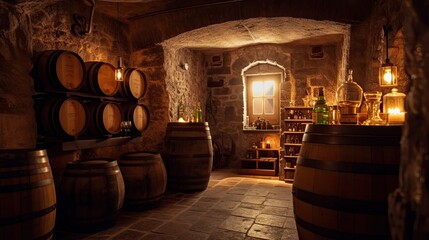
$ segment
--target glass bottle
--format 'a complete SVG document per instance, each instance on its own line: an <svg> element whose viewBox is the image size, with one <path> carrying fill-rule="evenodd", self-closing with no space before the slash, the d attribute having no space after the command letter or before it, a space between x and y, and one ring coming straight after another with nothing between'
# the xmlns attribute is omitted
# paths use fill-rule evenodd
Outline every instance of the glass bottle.
<svg viewBox="0 0 429 240"><path fill-rule="evenodd" d="M256 129L261 129L261 122L260 117L257 117L257 119L255 123L256 127Z"/></svg>
<svg viewBox="0 0 429 240"><path fill-rule="evenodd" d="M312 117L313 119L313 124L329 124L328 119L328 114L329 110L325 100L324 95L323 89L321 86L319 89L319 95L317 100L315 104L314 104Z"/></svg>
<svg viewBox="0 0 429 240"><path fill-rule="evenodd" d="M183 119L184 117L184 105L182 99L181 99L179 103L178 110L178 120Z"/></svg>
<svg viewBox="0 0 429 240"><path fill-rule="evenodd" d="M266 129L267 126L266 121L264 118L262 118L261 123L261 129Z"/></svg>
<svg viewBox="0 0 429 240"><path fill-rule="evenodd" d="M200 102L198 102L197 107L195 111L195 122L198 123L204 122L202 120L202 111L200 106Z"/></svg>
<svg viewBox="0 0 429 240"><path fill-rule="evenodd" d="M362 100L363 92L362 88L355 82L353 80L353 69L348 69L348 75L345 81L341 84L336 93L336 97L337 103L340 109L341 114L356 114Z"/></svg>

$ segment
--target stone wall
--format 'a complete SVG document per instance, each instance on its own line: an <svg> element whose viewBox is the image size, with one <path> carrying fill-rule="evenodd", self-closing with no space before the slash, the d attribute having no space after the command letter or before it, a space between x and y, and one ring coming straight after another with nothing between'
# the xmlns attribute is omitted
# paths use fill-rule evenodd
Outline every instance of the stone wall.
<svg viewBox="0 0 429 240"><path fill-rule="evenodd" d="M167 90L169 94L170 105L169 108L169 120L175 123L178 119L178 107L180 100L184 105L184 112L185 120L190 119L192 115L194 115L197 104L200 103L204 119L206 118L205 105L208 90L207 89L207 80L205 76L204 55L200 52L187 49L179 49L171 48L167 45L163 45L165 57L164 67L166 72L165 80L167 85Z"/></svg>
<svg viewBox="0 0 429 240"><path fill-rule="evenodd" d="M400 12L403 0L393 0L391 1L381 1L377 3L372 13L372 17L359 24L353 25L351 29L350 50L350 57L349 61L350 65L354 70L354 81L361 85L364 91L382 91L383 95L391 91L391 87L380 87L378 78L379 68L386 58L386 49L385 37L383 31L383 25L389 24L393 29L388 33L389 41L389 58L391 63L397 65L398 69L398 90L403 93L407 93L409 89L409 84L410 80L405 71L405 53L404 48L405 42L403 34L403 24ZM387 9L389 9L389 13L387 16Z"/></svg>
<svg viewBox="0 0 429 240"><path fill-rule="evenodd" d="M137 67L145 73L148 85L148 90L146 94L139 102L148 107L150 118L149 126L142 136L125 145L72 151L63 151L60 145L47 146L48 152L56 184L60 181L67 162L87 158L100 158L105 157L118 159L121 154L132 151L145 151L160 152L162 148L163 133L168 119L168 95L166 91L163 51L161 47L155 47L146 49L130 54L129 49L129 29L127 25L95 12L92 32L81 37L72 34L71 28L74 23L73 15L77 14L88 17L90 12L90 7L78 1L59 1L55 0L41 3L31 1L16 5L11 5L0 1L0 29L3 33L0 37L0 108L0 148L35 148L37 141L37 124L32 98L35 93L34 80L30 75L37 55L46 50L66 50L75 52L85 61L102 61L116 65L118 55L123 57L125 67Z"/></svg>
<svg viewBox="0 0 429 240"><path fill-rule="evenodd" d="M222 86L210 88L210 93L207 105L207 115L211 128L212 136L220 141L232 141L232 148L234 152L230 152L229 162L222 164L237 167L239 163L239 158L245 155L245 150L267 136L276 139L278 148L280 144L279 134L268 134L259 132L243 132L243 87L242 70L251 64L258 61L277 64L286 70L285 78L281 86L281 109L289 105L292 100L298 106L303 106L302 98L309 92L317 96L317 87L324 87L328 103L332 105L335 101L335 95L339 70L338 65L341 55L337 53L338 45L322 45L323 58L310 58L312 45L306 44L293 43L283 45L265 44L243 47L235 50L206 53L206 61L210 62L210 57L217 55L222 57L222 66L211 67L207 62L207 77L209 82L223 82Z"/></svg>
<svg viewBox="0 0 429 240"><path fill-rule="evenodd" d="M27 14L26 16L23 10L11 6L0 0L0 100L0 144L1 148L35 148L37 135L36 128L35 113L33 109L33 103L32 96L34 93L34 86L33 81L29 74L32 68L31 53L32 46L31 35L31 21Z"/></svg>
<svg viewBox="0 0 429 240"><path fill-rule="evenodd" d="M407 118L403 130L401 145L401 156L399 181L400 185L398 189L393 193L389 199L389 214L391 226L392 239L404 240L407 239L429 239L429 186L428 182L429 160L429 144L428 140L429 124L429 119L427 91L429 88L429 51L429 19L427 12L429 5L429 1L416 1L406 0L402 6L404 19L403 28L405 48L400 50L406 52L406 74L410 76L410 90L407 97Z"/></svg>

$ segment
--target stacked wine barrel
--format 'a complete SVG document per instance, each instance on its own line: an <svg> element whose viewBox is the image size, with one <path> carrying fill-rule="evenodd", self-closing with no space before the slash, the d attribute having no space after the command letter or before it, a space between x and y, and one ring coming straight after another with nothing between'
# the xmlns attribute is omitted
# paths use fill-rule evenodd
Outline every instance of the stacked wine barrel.
<svg viewBox="0 0 429 240"><path fill-rule="evenodd" d="M84 62L82 58L74 52L63 50L50 50L40 53L36 58L33 71L37 93L35 97L39 136L69 139L98 138L121 136L123 127L122 122L131 122L130 134L134 136L140 135L149 126L149 112L147 107L139 102L145 95L147 87L146 79L143 72L135 68L126 69L123 82L115 81L115 67L107 62L95 61Z"/></svg>

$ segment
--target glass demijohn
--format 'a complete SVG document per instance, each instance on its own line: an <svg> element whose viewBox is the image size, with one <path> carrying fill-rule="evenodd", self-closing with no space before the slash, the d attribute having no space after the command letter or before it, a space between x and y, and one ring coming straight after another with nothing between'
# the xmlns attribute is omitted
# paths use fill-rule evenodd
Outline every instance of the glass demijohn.
<svg viewBox="0 0 429 240"><path fill-rule="evenodd" d="M346 79L340 86L337 90L336 95L337 103L340 108L341 113L344 114L356 114L356 109L360 106L362 99L363 91L361 87L355 82L353 80L353 71L354 70L350 69L348 71L348 75Z"/></svg>

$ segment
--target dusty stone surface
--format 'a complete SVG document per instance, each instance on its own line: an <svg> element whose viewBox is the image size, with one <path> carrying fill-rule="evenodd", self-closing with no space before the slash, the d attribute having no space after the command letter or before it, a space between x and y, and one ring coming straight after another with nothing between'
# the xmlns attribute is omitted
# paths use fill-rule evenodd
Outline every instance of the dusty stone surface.
<svg viewBox="0 0 429 240"><path fill-rule="evenodd" d="M330 21L318 21L309 19L305 19L284 17L278 17L274 18L255 18L236 21L231 21L219 24L215 24L205 27L190 31L164 41L164 43L172 47L177 48L189 47L198 49L217 48L236 48L250 45L266 43L282 44L292 42L297 40L317 37L335 34L349 35L349 25Z"/></svg>
<svg viewBox="0 0 429 240"><path fill-rule="evenodd" d="M410 89L407 99L407 120L404 126L401 147L400 180L400 187L390 196L389 203L389 212L391 227L392 238L397 239L425 239L429 238L429 208L428 173L428 140L427 135L429 127L428 102L427 94L429 75L429 70L427 66L429 63L429 19L427 12L428 1L423 1L419 2L406 0L404 3L404 16L406 16L404 24L404 28L405 49L401 50L406 52L406 72L411 76Z"/></svg>
<svg viewBox="0 0 429 240"><path fill-rule="evenodd" d="M0 1L0 19L2 19L0 26L0 119L0 148L34 148L36 145L36 123L32 97L34 90L33 80L28 73L30 72L32 67L31 54L31 30L29 18L25 15L21 9L16 9Z"/></svg>

